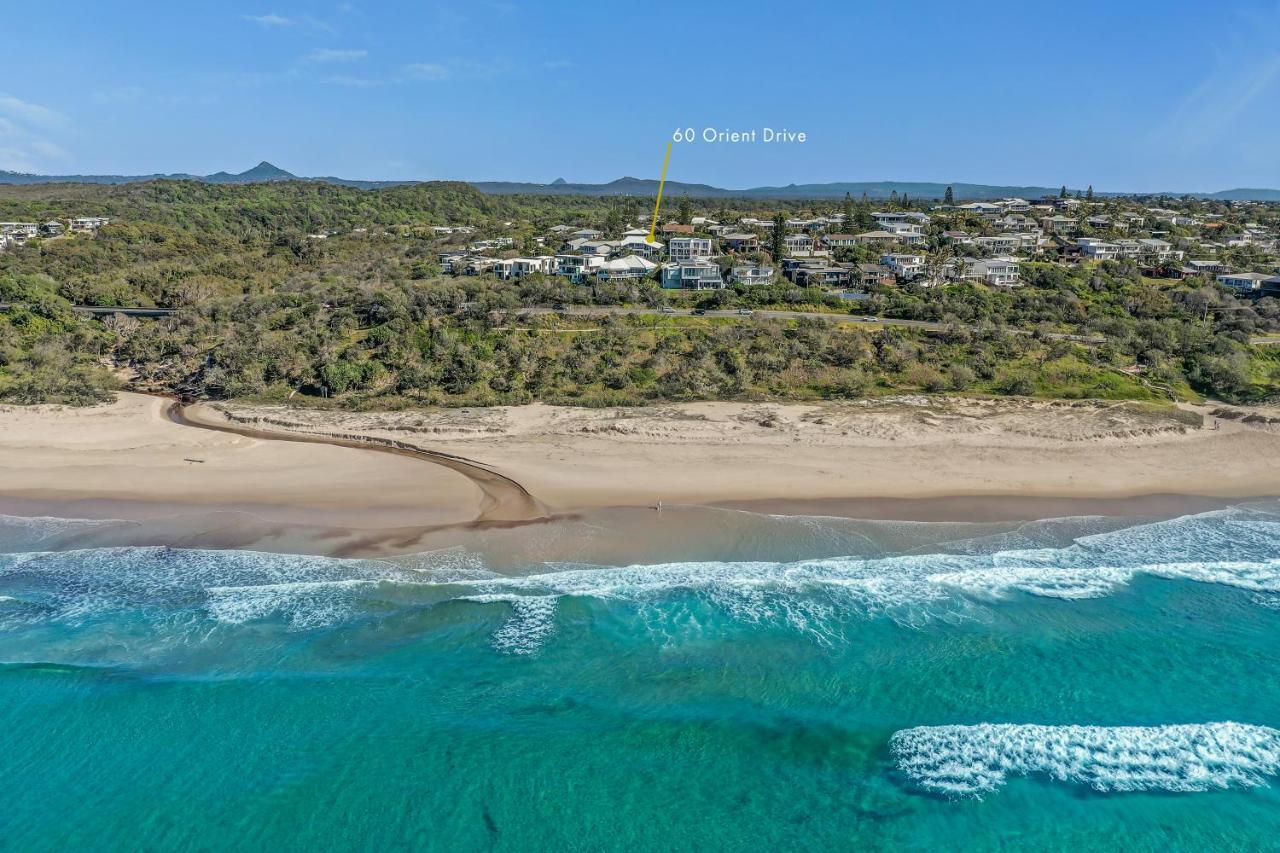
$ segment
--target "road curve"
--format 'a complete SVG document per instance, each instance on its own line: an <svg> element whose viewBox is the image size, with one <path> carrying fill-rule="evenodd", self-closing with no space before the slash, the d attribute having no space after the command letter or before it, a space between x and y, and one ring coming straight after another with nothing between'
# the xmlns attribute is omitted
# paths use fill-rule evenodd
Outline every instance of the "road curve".
<svg viewBox="0 0 1280 853"><path fill-rule="evenodd" d="M550 513L531 493L515 480L472 460L392 440L368 436L312 434L245 426L203 416L197 407L173 400L165 412L171 421L182 426L229 433L261 440L320 444L394 454L442 466L461 474L473 483L482 493L480 511L473 523L484 525L541 521L550 518Z"/></svg>

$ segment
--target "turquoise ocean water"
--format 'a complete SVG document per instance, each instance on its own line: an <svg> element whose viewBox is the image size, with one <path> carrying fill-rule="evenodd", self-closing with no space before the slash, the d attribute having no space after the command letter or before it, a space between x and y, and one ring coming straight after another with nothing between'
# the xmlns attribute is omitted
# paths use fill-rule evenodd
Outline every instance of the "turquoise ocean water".
<svg viewBox="0 0 1280 853"><path fill-rule="evenodd" d="M601 850L1235 850L1276 848L1280 821L1280 504L1260 503L1162 521L1072 518L1000 526L747 517L766 541L706 560L631 566L532 564L509 577L462 548L377 561L148 547L85 547L98 523L0 518L0 846L16 850L264 849Z"/></svg>

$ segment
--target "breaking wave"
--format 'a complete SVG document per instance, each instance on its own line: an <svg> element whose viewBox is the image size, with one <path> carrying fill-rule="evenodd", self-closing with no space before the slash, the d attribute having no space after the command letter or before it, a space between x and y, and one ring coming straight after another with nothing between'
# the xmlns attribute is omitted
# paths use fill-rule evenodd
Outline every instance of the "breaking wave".
<svg viewBox="0 0 1280 853"><path fill-rule="evenodd" d="M992 606L1017 594L1071 600L1108 596L1140 576L1222 585L1249 591L1257 603L1270 607L1280 598L1280 515L1238 508L1080 536L1063 547L1008 548L1009 537L999 538L987 552L971 539L958 552L767 562L702 561L630 566L545 565L535 573L511 577L492 572L476 555L454 549L383 560L357 560L248 552L136 547L0 555L0 626L46 620L81 626L117 611L172 621L174 614L227 626L274 619L291 631L314 630L407 608L427 608L453 600L506 608L506 618L491 636L493 648L510 655L535 653L557 630L558 603L565 597L624 603L653 636L678 637L728 622L797 631L827 645L841 642L851 619L884 617L911 628L933 622L991 618Z"/></svg>
<svg viewBox="0 0 1280 853"><path fill-rule="evenodd" d="M1189 792L1263 785L1280 771L1280 729L1221 721L1217 723L1145 727L1060 726L1004 724L962 725L912 728L895 733L889 742L899 768L922 789L954 797L979 797L1000 788L1010 776L1045 775L1057 781L1083 785L1102 792L1164 791Z"/></svg>

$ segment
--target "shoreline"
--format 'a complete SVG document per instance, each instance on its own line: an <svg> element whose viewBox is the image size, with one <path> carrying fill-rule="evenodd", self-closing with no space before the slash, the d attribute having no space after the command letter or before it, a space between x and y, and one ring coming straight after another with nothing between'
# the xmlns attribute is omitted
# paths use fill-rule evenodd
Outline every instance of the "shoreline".
<svg viewBox="0 0 1280 853"><path fill-rule="evenodd" d="M577 410L535 405L505 409L354 413L224 404L175 409L161 398L123 392L115 403L86 409L0 407L0 514L122 520L134 524L138 541L219 543L342 555L381 555L476 542L516 542L522 531L541 525L548 540L598 519L659 538L667 534L650 518L658 501L683 518L737 511L759 515L980 523L1013 522L1067 516L1172 517L1280 494L1280 434L1274 426L1227 421L1217 430L1189 415L1121 404L928 399L821 405L703 403L638 410Z"/></svg>

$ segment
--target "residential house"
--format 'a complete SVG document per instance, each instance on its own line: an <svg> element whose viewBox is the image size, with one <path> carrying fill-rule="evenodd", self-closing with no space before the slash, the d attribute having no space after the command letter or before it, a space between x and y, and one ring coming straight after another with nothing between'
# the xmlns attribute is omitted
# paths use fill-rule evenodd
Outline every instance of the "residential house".
<svg viewBox="0 0 1280 853"><path fill-rule="evenodd" d="M602 256L589 254L557 254L555 258L555 274L565 276L575 283L580 282L600 268L606 262Z"/></svg>
<svg viewBox="0 0 1280 853"><path fill-rule="evenodd" d="M649 241L645 235L633 235L629 234L622 239L616 251L621 254L638 254L653 259L659 257L665 249L664 243L656 241Z"/></svg>
<svg viewBox="0 0 1280 853"><path fill-rule="evenodd" d="M604 261L595 274L600 281L613 280L641 279L648 276L657 268L658 264L648 259L635 255Z"/></svg>
<svg viewBox="0 0 1280 853"><path fill-rule="evenodd" d="M1178 272L1178 276L1185 279L1199 275L1216 275L1227 272L1226 265L1222 261L1211 259L1194 259L1185 262L1184 266Z"/></svg>
<svg viewBox="0 0 1280 853"><path fill-rule="evenodd" d="M52 220L39 225L39 235L45 237L56 237L63 234L65 227L61 222Z"/></svg>
<svg viewBox="0 0 1280 853"><path fill-rule="evenodd" d="M1139 239L1139 257L1145 263L1153 265L1163 265L1173 261L1181 261L1184 252L1174 250L1172 244L1162 239L1150 238Z"/></svg>
<svg viewBox="0 0 1280 853"><path fill-rule="evenodd" d="M463 272L468 275L479 275L488 272L493 271L499 261L494 258L482 256L471 256L466 259L466 264Z"/></svg>
<svg viewBox="0 0 1280 853"><path fill-rule="evenodd" d="M731 283L746 285L766 285L772 282L774 275L774 269L770 267L746 266L734 266L731 272L730 279Z"/></svg>
<svg viewBox="0 0 1280 853"><path fill-rule="evenodd" d="M1254 296L1262 294L1263 282L1270 280L1273 276L1263 273L1246 272L1244 273L1230 273L1217 275L1216 280L1219 284L1233 289L1244 295Z"/></svg>
<svg viewBox="0 0 1280 853"><path fill-rule="evenodd" d="M881 257L881 263L889 268L900 281L909 281L919 277L924 274L924 256L916 254L886 254Z"/></svg>
<svg viewBox="0 0 1280 853"><path fill-rule="evenodd" d="M677 224L664 224L659 227L660 232L667 235L674 234L693 234L695 229L693 225Z"/></svg>
<svg viewBox="0 0 1280 853"><path fill-rule="evenodd" d="M960 205L955 209L987 217L998 217L1002 212L1002 208L1000 205L988 202L974 202Z"/></svg>
<svg viewBox="0 0 1280 853"><path fill-rule="evenodd" d="M1021 284L1019 265L1015 259L1008 258L975 259L969 258L961 259L962 267L961 277L966 279L979 280L990 286L1009 287L1017 286Z"/></svg>
<svg viewBox="0 0 1280 853"><path fill-rule="evenodd" d="M492 270L500 279L517 279L535 273L550 275L555 271L556 257L552 256L537 256L526 258L516 258L500 260L493 265Z"/></svg>
<svg viewBox="0 0 1280 853"><path fill-rule="evenodd" d="M720 238L724 247L729 251L737 253L758 251L760 246L758 237L754 233L735 232L726 234Z"/></svg>
<svg viewBox="0 0 1280 853"><path fill-rule="evenodd" d="M575 239L583 239L591 241L598 240L604 236L603 232L589 228L581 228L572 232L570 236Z"/></svg>
<svg viewBox="0 0 1280 853"><path fill-rule="evenodd" d="M824 235L822 241L828 248L839 248L852 247L858 245L858 235L837 233Z"/></svg>
<svg viewBox="0 0 1280 853"><path fill-rule="evenodd" d="M591 240L586 240L578 245L578 251L584 254L594 255L605 257L613 253L617 250L619 244L611 241Z"/></svg>
<svg viewBox="0 0 1280 853"><path fill-rule="evenodd" d="M1060 215L1053 215L1055 216L1044 217L1041 221L1044 231L1051 234L1069 234L1075 231L1077 227L1076 219Z"/></svg>
<svg viewBox="0 0 1280 853"><path fill-rule="evenodd" d="M40 225L32 222L0 222L0 236L8 237L13 246L21 246L33 237L37 237L40 232Z"/></svg>
<svg viewBox="0 0 1280 853"><path fill-rule="evenodd" d="M980 236L973 239L973 244L982 248L994 255L1009 255L1019 250L1023 244L1020 236L1015 234L1001 234L994 236Z"/></svg>
<svg viewBox="0 0 1280 853"><path fill-rule="evenodd" d="M816 286L831 287L848 286L854 275L854 271L847 266L833 266L822 264L814 264L798 267L793 274L793 280L797 286Z"/></svg>
<svg viewBox="0 0 1280 853"><path fill-rule="evenodd" d="M892 284L894 280L894 271L886 265L878 264L857 264L858 277L862 286L867 287Z"/></svg>
<svg viewBox="0 0 1280 853"><path fill-rule="evenodd" d="M470 249L477 252L503 250L514 246L514 239L510 237L500 237L492 239L476 241L470 244Z"/></svg>
<svg viewBox="0 0 1280 853"><path fill-rule="evenodd" d="M1076 242L1082 257L1092 260L1102 261L1115 260L1120 256L1120 247L1115 243L1095 238L1080 237Z"/></svg>
<svg viewBox="0 0 1280 853"><path fill-rule="evenodd" d="M109 224L110 220L106 217L81 217L70 220L70 231L76 233L84 233L95 232L104 225Z"/></svg>
<svg viewBox="0 0 1280 853"><path fill-rule="evenodd" d="M459 274L464 271L466 263L467 257L466 253L459 251L453 252L441 252L437 254L438 262L443 273L448 274Z"/></svg>
<svg viewBox="0 0 1280 853"><path fill-rule="evenodd" d="M887 223L883 226L884 230L894 234L897 241L909 245L920 244L926 242L919 223Z"/></svg>
<svg viewBox="0 0 1280 853"><path fill-rule="evenodd" d="M898 242L898 237L891 232L882 230L875 230L854 235L854 241L860 245L890 244Z"/></svg>
<svg viewBox="0 0 1280 853"><path fill-rule="evenodd" d="M711 257L713 253L712 241L708 238L688 237L675 237L668 240L668 253L671 261L678 263L698 259L706 259Z"/></svg>
<svg viewBox="0 0 1280 853"><path fill-rule="evenodd" d="M725 288L724 281L718 266L703 260L694 259L684 262L663 264L661 271L661 284L664 289L716 290Z"/></svg>

